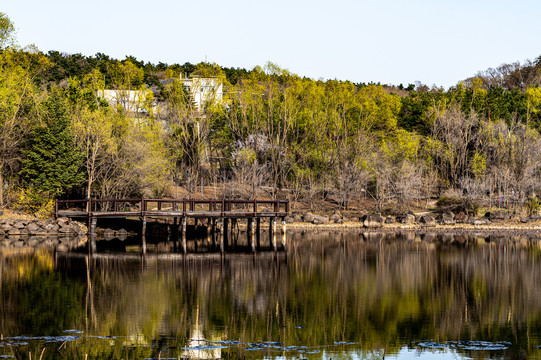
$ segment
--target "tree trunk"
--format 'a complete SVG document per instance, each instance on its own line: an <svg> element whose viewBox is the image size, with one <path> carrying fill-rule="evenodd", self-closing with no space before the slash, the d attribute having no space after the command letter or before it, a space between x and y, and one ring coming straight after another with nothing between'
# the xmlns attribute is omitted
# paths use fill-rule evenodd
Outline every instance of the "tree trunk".
<svg viewBox="0 0 541 360"><path fill-rule="evenodd" d="M3 171L3 164L0 164L0 208L1 210L4 206L4 197L3 190L4 186Z"/></svg>

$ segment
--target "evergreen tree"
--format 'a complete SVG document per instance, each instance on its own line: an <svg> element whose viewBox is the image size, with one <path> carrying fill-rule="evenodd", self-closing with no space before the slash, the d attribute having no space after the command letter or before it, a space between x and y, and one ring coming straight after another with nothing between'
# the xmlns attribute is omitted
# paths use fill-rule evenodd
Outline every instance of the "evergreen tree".
<svg viewBox="0 0 541 360"><path fill-rule="evenodd" d="M43 105L44 120L43 125L34 129L33 134L28 144L23 161L23 168L21 172L24 181L39 191L46 192L53 196L58 196L79 185L84 181L84 174L81 170L83 156L76 148L66 105L60 90L56 89Z"/></svg>

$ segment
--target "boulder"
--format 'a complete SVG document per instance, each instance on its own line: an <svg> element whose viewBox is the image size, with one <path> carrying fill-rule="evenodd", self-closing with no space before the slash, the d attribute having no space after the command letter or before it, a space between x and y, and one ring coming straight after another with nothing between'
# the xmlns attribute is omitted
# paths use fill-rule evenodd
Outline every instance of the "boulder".
<svg viewBox="0 0 541 360"><path fill-rule="evenodd" d="M388 224L392 224L396 223L396 219L392 216L387 216L385 220L385 223Z"/></svg>
<svg viewBox="0 0 541 360"><path fill-rule="evenodd" d="M439 218L439 223L442 225L453 225L456 223L454 214L451 212L444 212L446 213L442 213Z"/></svg>
<svg viewBox="0 0 541 360"><path fill-rule="evenodd" d="M301 212L297 211L293 212L290 216L294 219L294 222L301 222L302 220L303 214Z"/></svg>
<svg viewBox="0 0 541 360"><path fill-rule="evenodd" d="M59 227L56 223L53 223L45 225L45 229L47 233L58 233Z"/></svg>
<svg viewBox="0 0 541 360"><path fill-rule="evenodd" d="M308 212L302 215L302 217L303 221L308 223L312 223L315 217L315 215L309 212Z"/></svg>
<svg viewBox="0 0 541 360"><path fill-rule="evenodd" d="M491 221L489 219L485 218L481 219L473 219L471 223L474 225L490 225L491 223Z"/></svg>
<svg viewBox="0 0 541 360"><path fill-rule="evenodd" d="M332 216L331 214L330 221L335 222L342 219L342 216L338 213L334 213Z"/></svg>
<svg viewBox="0 0 541 360"><path fill-rule="evenodd" d="M64 233L62 234L70 233L71 231L71 229L69 225L65 225L63 226L59 226L58 233Z"/></svg>
<svg viewBox="0 0 541 360"><path fill-rule="evenodd" d="M316 215L312 213L308 212L303 215L303 220L308 223L319 224L325 224L329 223L329 217L325 216Z"/></svg>
<svg viewBox="0 0 541 360"><path fill-rule="evenodd" d="M312 223L316 225L327 224L329 223L329 218L326 216L324 216L314 215L314 217L312 221Z"/></svg>
<svg viewBox="0 0 541 360"><path fill-rule="evenodd" d="M456 214L454 219L456 223L464 223L468 220L468 216L463 212L462 211Z"/></svg>
<svg viewBox="0 0 541 360"><path fill-rule="evenodd" d="M401 223L404 224L414 224L416 220L415 216L413 214L409 213L405 213L401 215L396 219Z"/></svg>
<svg viewBox="0 0 541 360"><path fill-rule="evenodd" d="M490 221L502 221L507 220L509 219L509 215L507 212L500 210L488 213L487 214Z"/></svg>
<svg viewBox="0 0 541 360"><path fill-rule="evenodd" d="M80 225L76 222L71 222L70 227L72 232L74 232L76 234L82 233L82 230Z"/></svg>
<svg viewBox="0 0 541 360"><path fill-rule="evenodd" d="M287 224L291 224L296 222L296 220L293 216L289 215L291 216L286 216L284 219L284 220Z"/></svg>
<svg viewBox="0 0 541 360"><path fill-rule="evenodd" d="M364 227L371 228L379 228L383 226L385 222L385 218L383 217L379 214L370 214L365 216L365 218L363 222Z"/></svg>
<svg viewBox="0 0 541 360"><path fill-rule="evenodd" d="M68 225L70 222L69 218L63 217L61 217L57 219L56 222L60 227L64 227Z"/></svg>
<svg viewBox="0 0 541 360"><path fill-rule="evenodd" d="M35 222L31 222L26 226L26 230L27 230L29 234L35 234L42 233L44 232L42 228Z"/></svg>
<svg viewBox="0 0 541 360"><path fill-rule="evenodd" d="M436 221L434 217L431 215L429 214L419 215L419 224L423 227L432 227L436 226Z"/></svg>

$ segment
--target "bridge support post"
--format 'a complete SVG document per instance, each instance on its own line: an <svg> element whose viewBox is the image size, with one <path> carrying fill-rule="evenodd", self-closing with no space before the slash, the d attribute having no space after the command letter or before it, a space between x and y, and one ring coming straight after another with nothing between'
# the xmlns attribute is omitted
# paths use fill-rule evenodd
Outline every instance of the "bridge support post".
<svg viewBox="0 0 541 360"><path fill-rule="evenodd" d="M281 244L284 250L286 247L286 243L287 239L286 234L286 223L284 218L282 218L282 233Z"/></svg>
<svg viewBox="0 0 541 360"><path fill-rule="evenodd" d="M97 252L96 238L96 234L97 218L93 217L90 217L89 221L90 225L89 234L90 247L90 251L92 254Z"/></svg>
<svg viewBox="0 0 541 360"><path fill-rule="evenodd" d="M229 246L229 219L227 218L223 218L223 224L222 228L223 236L223 247L226 248Z"/></svg>
<svg viewBox="0 0 541 360"><path fill-rule="evenodd" d="M270 219L269 228L269 236L270 246L272 246L273 250L276 251L277 251L276 239L276 226L277 228L276 221L276 217L275 219L274 217Z"/></svg>
<svg viewBox="0 0 541 360"><path fill-rule="evenodd" d="M183 254L186 254L187 252L187 243L186 239L187 225L187 220L188 219L184 218L182 220L182 246Z"/></svg>
<svg viewBox="0 0 541 360"><path fill-rule="evenodd" d="M261 246L261 241L260 243L261 237L261 218L258 217L256 220L256 240L257 248L260 248Z"/></svg>
<svg viewBox="0 0 541 360"><path fill-rule="evenodd" d="M147 221L145 216L143 216L142 221L142 253L145 254L146 254L146 233Z"/></svg>
<svg viewBox="0 0 541 360"><path fill-rule="evenodd" d="M225 224L225 220L223 217L221 221L220 242L219 240L220 250L222 254L223 254L225 250L225 241L226 233Z"/></svg>
<svg viewBox="0 0 541 360"><path fill-rule="evenodd" d="M256 249L255 244L255 238L254 233L255 227L255 223L253 218L248 218L247 221L247 238L252 250L252 252L255 252Z"/></svg>
<svg viewBox="0 0 541 360"><path fill-rule="evenodd" d="M211 221L211 228L212 244L215 248L217 245L217 237L216 233L217 229L216 224L216 219L212 218Z"/></svg>

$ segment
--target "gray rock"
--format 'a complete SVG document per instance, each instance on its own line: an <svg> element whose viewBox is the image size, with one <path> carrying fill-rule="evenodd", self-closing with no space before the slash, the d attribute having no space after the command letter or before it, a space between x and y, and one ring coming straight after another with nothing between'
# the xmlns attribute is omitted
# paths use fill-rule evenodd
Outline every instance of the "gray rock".
<svg viewBox="0 0 541 360"><path fill-rule="evenodd" d="M436 226L436 222L435 218L431 215L430 214L427 214L419 216L419 224L423 227L432 227Z"/></svg>
<svg viewBox="0 0 541 360"><path fill-rule="evenodd" d="M496 211L495 211L488 214L489 215L488 217L490 221L502 221L507 220L509 219L509 215L507 212L500 210Z"/></svg>
<svg viewBox="0 0 541 360"><path fill-rule="evenodd" d="M405 213L401 215L396 219L401 223L404 224L411 224L415 223L416 219L414 215L409 213Z"/></svg>
<svg viewBox="0 0 541 360"><path fill-rule="evenodd" d="M47 224L45 227L46 232L49 233L58 233L59 227L56 223L51 223L53 224Z"/></svg>
<svg viewBox="0 0 541 360"><path fill-rule="evenodd" d="M26 230L27 230L29 234L35 234L42 233L43 231L43 229L35 222L31 222L26 226Z"/></svg>
<svg viewBox="0 0 541 360"><path fill-rule="evenodd" d="M396 223L396 219L392 216L387 216L385 220L385 223L388 224L392 224Z"/></svg>
<svg viewBox="0 0 541 360"><path fill-rule="evenodd" d="M66 227L68 226L70 222L69 218L63 217L56 219L56 225L57 223L59 227Z"/></svg>
<svg viewBox="0 0 541 360"><path fill-rule="evenodd" d="M20 229L13 227L15 228L10 229L7 233L7 235L11 236L16 235L22 234L21 233L22 229Z"/></svg>
<svg viewBox="0 0 541 360"><path fill-rule="evenodd" d="M304 214L303 214L302 218L304 222L311 223L312 223L315 217L315 215L309 212L308 212Z"/></svg>
<svg viewBox="0 0 541 360"><path fill-rule="evenodd" d="M58 233L64 233L62 234L70 233L71 231L71 229L69 225L64 225L66 226L60 226L58 230Z"/></svg>
<svg viewBox="0 0 541 360"><path fill-rule="evenodd" d="M291 224L296 222L296 220L293 216L289 215L291 216L286 216L284 219L284 220L287 224Z"/></svg>
<svg viewBox="0 0 541 360"><path fill-rule="evenodd" d="M488 219L484 218L485 219L475 219L470 222L474 225L490 225L491 223L492 222Z"/></svg>
<svg viewBox="0 0 541 360"><path fill-rule="evenodd" d="M342 216L340 214L336 213L335 212L332 216L331 214L330 221L335 222L342 219Z"/></svg>
<svg viewBox="0 0 541 360"><path fill-rule="evenodd" d="M76 222L71 222L70 227L72 232L78 234L82 232L81 226Z"/></svg>
<svg viewBox="0 0 541 360"><path fill-rule="evenodd" d="M445 212L440 215L440 219L439 222L441 225L453 225L456 223L454 214L451 212Z"/></svg>
<svg viewBox="0 0 541 360"><path fill-rule="evenodd" d="M314 224L319 225L324 224L328 224L329 222L329 217L325 216L313 215L314 216L312 222Z"/></svg>
<svg viewBox="0 0 541 360"><path fill-rule="evenodd" d="M369 228L378 228L382 227L385 222L385 218L383 217L379 214L369 214L368 216L367 214L363 222L363 226Z"/></svg>
<svg viewBox="0 0 541 360"><path fill-rule="evenodd" d="M290 215L295 221L296 222L301 222L303 217L303 214L299 211L295 211Z"/></svg>

